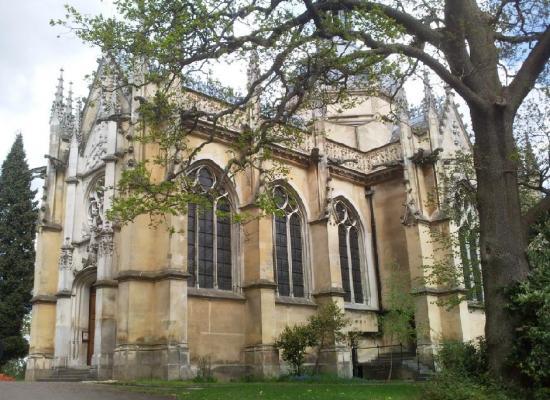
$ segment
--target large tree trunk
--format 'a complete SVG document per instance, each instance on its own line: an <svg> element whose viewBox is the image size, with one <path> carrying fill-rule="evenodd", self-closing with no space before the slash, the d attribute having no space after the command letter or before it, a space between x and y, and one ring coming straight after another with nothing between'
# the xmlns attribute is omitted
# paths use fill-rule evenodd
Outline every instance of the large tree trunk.
<svg viewBox="0 0 550 400"><path fill-rule="evenodd" d="M517 380L517 374L507 365L506 360L512 349L516 324L516 317L506 310L506 289L516 282L525 279L529 271L520 207L517 177L517 152L512 130L513 114L509 109L495 105L487 111L481 111L470 105L472 121L476 139L474 151L476 170L478 182L477 196L480 221L480 251L484 285L486 316L486 336L488 347L489 365L492 376L513 382Z"/></svg>

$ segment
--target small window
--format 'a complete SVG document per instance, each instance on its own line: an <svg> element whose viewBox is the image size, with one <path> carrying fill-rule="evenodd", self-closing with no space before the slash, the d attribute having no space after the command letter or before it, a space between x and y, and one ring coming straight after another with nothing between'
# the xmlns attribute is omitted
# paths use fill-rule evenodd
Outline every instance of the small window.
<svg viewBox="0 0 550 400"><path fill-rule="evenodd" d="M296 201L282 186L276 186L273 191L276 206L278 210L274 215L274 253L275 275L277 286L277 292L279 296L301 297L305 297L304 283L303 252L302 216Z"/></svg>
<svg viewBox="0 0 550 400"><path fill-rule="evenodd" d="M231 242L231 220L230 216L231 210L227 191L218 189L216 176L207 166L202 166L191 173L195 178L195 190L204 195L206 204L188 203L188 269L191 276L189 285L199 288L211 288L227 290L232 290L232 265Z"/></svg>
<svg viewBox="0 0 550 400"><path fill-rule="evenodd" d="M338 226L339 252L343 290L345 291L344 298L345 302L364 304L366 299L364 280L364 275L362 265L362 257L360 247L360 235L357 218L352 214L347 206L341 201L336 201L334 208L336 219Z"/></svg>

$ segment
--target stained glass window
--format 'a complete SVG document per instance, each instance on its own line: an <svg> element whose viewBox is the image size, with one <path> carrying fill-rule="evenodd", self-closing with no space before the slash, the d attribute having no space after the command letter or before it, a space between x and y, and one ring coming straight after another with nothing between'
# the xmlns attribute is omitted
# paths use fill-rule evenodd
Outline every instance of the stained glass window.
<svg viewBox="0 0 550 400"><path fill-rule="evenodd" d="M302 215L295 199L281 186L275 186L274 193L275 203L278 209L274 216L275 275L277 282L277 291L280 296L305 297L304 281Z"/></svg>
<svg viewBox="0 0 550 400"><path fill-rule="evenodd" d="M207 204L200 205L192 203L188 205L188 268L190 275L189 285L200 288L214 288L226 290L232 290L231 219L230 215L231 209L227 192L218 188L216 176L208 167L202 166L190 173L195 177L195 187L198 192L204 195Z"/></svg>
<svg viewBox="0 0 550 400"><path fill-rule="evenodd" d="M335 215L338 226L339 252L341 269L342 283L344 291L344 301L362 304L366 302L366 294L364 291L364 268L362 268L362 258L360 248L360 236L357 219L345 204L341 201L336 201L334 207Z"/></svg>

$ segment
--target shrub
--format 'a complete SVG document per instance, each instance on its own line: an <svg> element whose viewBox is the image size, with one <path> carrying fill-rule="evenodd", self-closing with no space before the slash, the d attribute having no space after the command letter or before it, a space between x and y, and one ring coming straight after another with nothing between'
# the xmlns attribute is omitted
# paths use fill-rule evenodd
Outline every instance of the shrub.
<svg viewBox="0 0 550 400"><path fill-rule="evenodd" d="M307 347L315 344L314 336L309 325L296 325L292 327L286 326L277 339L275 343L276 347L282 350L282 358L292 366L293 373L297 375L301 375L301 368L304 362Z"/></svg>
<svg viewBox="0 0 550 400"><path fill-rule="evenodd" d="M212 365L210 356L207 356L198 358L198 367L197 376L192 381L202 383L215 382L216 380L214 376L213 377Z"/></svg>
<svg viewBox="0 0 550 400"><path fill-rule="evenodd" d="M532 269L528 279L510 290L508 309L521 321L516 332L516 338L510 361L520 372L526 387L542 388L550 386L550 221L546 222L538 227L539 234L530 244L528 254Z"/></svg>
<svg viewBox="0 0 550 400"><path fill-rule="evenodd" d="M511 400L502 389L495 385L480 382L472 378L452 372L443 371L437 374L431 381L424 385L422 399L425 400Z"/></svg>
<svg viewBox="0 0 550 400"><path fill-rule="evenodd" d="M454 341L444 342L440 348L437 355L436 360L441 370L446 372L464 376L475 379L484 377L488 371L487 352L487 347L485 339L480 337L475 341L466 342Z"/></svg>
<svg viewBox="0 0 550 400"><path fill-rule="evenodd" d="M14 359L8 361L4 364L0 370L0 373L2 373L17 380L23 380L25 376L26 364L24 358L20 358Z"/></svg>

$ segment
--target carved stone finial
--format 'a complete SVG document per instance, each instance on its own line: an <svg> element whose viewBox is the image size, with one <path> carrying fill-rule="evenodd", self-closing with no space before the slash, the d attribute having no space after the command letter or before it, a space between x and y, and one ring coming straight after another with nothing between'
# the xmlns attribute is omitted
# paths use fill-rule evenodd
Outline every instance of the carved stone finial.
<svg viewBox="0 0 550 400"><path fill-rule="evenodd" d="M424 94L424 99L423 101L426 111L434 106L434 100L433 89L430 82L429 77L427 70L424 70L423 74Z"/></svg>
<svg viewBox="0 0 550 400"><path fill-rule="evenodd" d="M50 122L56 116L60 122L63 115L63 107L64 109L63 100L64 102L63 95L64 90L63 85L64 80L63 79L63 73L64 71L62 67L60 70L60 75L58 79L58 83L56 88L55 97L52 105L50 118Z"/></svg>

